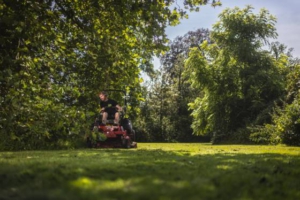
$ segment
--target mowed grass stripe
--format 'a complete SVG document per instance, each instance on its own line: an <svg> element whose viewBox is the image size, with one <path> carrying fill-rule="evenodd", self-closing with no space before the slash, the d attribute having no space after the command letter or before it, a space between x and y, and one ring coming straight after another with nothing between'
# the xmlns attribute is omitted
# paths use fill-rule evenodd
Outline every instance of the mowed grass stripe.
<svg viewBox="0 0 300 200"><path fill-rule="evenodd" d="M52 151L34 151L0 152L0 199L131 199L223 199L300 199L300 148L283 146L235 145L217 145L193 143L139 143L137 149L87 149Z"/></svg>

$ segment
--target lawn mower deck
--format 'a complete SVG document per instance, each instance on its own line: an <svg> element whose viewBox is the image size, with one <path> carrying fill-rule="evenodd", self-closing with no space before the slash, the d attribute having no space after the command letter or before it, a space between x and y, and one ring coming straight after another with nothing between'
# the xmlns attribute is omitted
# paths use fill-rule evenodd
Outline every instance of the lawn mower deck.
<svg viewBox="0 0 300 200"><path fill-rule="evenodd" d="M132 129L130 124L128 124L129 120L125 120L125 124L124 122L120 125L116 125L112 123L103 124L95 125L92 131L94 133L94 137L91 137L93 136L87 138L87 143L88 147L93 148L128 148L126 149L133 148L137 148L137 143L133 141L135 138L135 133Z"/></svg>
<svg viewBox="0 0 300 200"><path fill-rule="evenodd" d="M105 124L101 124L97 127L99 131L102 135L96 142L95 147L100 148L137 148L137 143L133 141L134 135L134 133L130 134L128 134L128 130L126 130L120 125L109 124L103 125Z"/></svg>

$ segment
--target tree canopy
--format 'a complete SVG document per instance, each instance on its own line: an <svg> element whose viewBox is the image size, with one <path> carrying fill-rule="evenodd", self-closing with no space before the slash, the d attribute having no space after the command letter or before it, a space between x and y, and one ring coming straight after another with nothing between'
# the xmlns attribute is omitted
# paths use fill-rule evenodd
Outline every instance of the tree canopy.
<svg viewBox="0 0 300 200"><path fill-rule="evenodd" d="M130 0L123 1L115 0L88 0L84 1L72 0L43 0L39 1L21 0L0 0L0 24L1 28L0 39L0 64L1 68L0 85L1 100L0 121L2 142L0 148L9 149L21 149L46 148L47 144L56 145L64 144L69 134L81 132L86 125L97 108L97 92L106 88L139 88L140 82L139 74L142 69L147 72L152 70L151 62L152 56L166 50L167 37L164 29L169 25L176 25L182 17L186 17L186 9L197 10L199 6L212 2L213 7L220 2L204 0L191 1L185 0L182 8L173 0L158 1Z"/></svg>
<svg viewBox="0 0 300 200"><path fill-rule="evenodd" d="M258 14L254 14L251 5L243 9L238 8L230 9L225 9L220 15L220 19L213 27L211 34L212 45L205 41L200 47L202 49L194 48L190 54L186 64L186 73L189 77L193 87L198 89L203 92L194 102L190 103L190 107L193 111L194 120L192 126L196 134L213 134L215 138L223 136L236 131L240 128L244 128L251 125L262 125L270 120L269 113L274 104L284 93L284 71L287 61L286 57L282 56L277 60L262 48L264 43L268 43L268 38L275 38L277 35L275 27L276 18L263 9Z"/></svg>

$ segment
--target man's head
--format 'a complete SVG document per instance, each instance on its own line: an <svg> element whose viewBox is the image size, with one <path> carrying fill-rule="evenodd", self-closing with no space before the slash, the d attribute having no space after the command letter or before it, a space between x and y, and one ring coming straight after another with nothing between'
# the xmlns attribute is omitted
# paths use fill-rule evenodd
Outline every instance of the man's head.
<svg viewBox="0 0 300 200"><path fill-rule="evenodd" d="M108 94L104 91L102 91L99 93L99 97L101 101L106 101L108 98Z"/></svg>

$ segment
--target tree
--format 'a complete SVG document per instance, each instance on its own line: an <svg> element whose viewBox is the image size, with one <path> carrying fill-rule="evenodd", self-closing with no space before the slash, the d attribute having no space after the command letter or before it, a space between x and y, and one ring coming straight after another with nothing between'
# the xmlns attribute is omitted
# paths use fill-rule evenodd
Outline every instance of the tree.
<svg viewBox="0 0 300 200"><path fill-rule="evenodd" d="M170 49L164 55L160 57L161 62L163 66L162 71L165 75L167 77L165 81L169 88L173 88L170 90L176 91L178 97L174 99L172 107L174 112L168 117L177 135L176 139L180 141L189 140L194 139L191 135L192 131L190 126L192 119L190 115L191 113L188 107L188 103L194 99L197 96L198 92L191 87L187 77L183 76L184 67L184 63L187 58L191 48L196 47L198 48L200 44L204 41L210 41L209 34L210 33L208 29L198 29L195 31L191 31L187 32L184 36L179 36L169 43Z"/></svg>
<svg viewBox="0 0 300 200"><path fill-rule="evenodd" d="M253 132L250 137L255 143L276 144L283 143L289 145L300 146L300 84L300 65L296 64L295 66L291 66L287 75L286 88L287 94L285 99L278 105L276 107L272 113L272 122L268 123L261 127L256 128Z"/></svg>
<svg viewBox="0 0 300 200"><path fill-rule="evenodd" d="M167 38L165 32L166 25L176 25L182 17L186 16L185 10L177 7L170 8L174 0L160 1L155 1L130 0L126 1L106 0L88 0L84 1L54 0L29 1L23 0L2 0L0 4L0 24L1 28L0 59L1 73L0 77L1 99L0 104L1 108L0 112L1 140L0 149L20 149L51 148L64 146L69 143L70 137L86 128L97 108L96 93L100 90L106 88L118 88L127 86L133 88L138 88L140 83L139 75L140 70L151 71L150 60L154 54L158 54L166 49ZM201 0L193 1L184 0L187 9L195 9L200 5L210 2Z"/></svg>
<svg viewBox="0 0 300 200"><path fill-rule="evenodd" d="M215 43L211 44L204 42L201 46L201 52L197 47L192 50L187 61L185 73L189 75L193 88L203 91L203 95L196 98L194 102L190 103L194 120L192 125L193 129L196 134L213 134L215 143L220 138L228 137L232 133L238 133L240 129L245 129L246 127L254 124L261 125L271 120L268 114L274 105L275 101L284 94L284 77L286 62L286 57L282 56L276 61L269 53L262 49L263 45L268 42L268 38L275 38L277 35L275 27L276 19L264 9L255 15L251 6L248 6L244 9L235 8L233 9L226 9L219 15L220 19L213 27L211 34L211 40Z"/></svg>
<svg viewBox="0 0 300 200"><path fill-rule="evenodd" d="M192 135L192 131L190 125L192 121L188 108L187 103L192 100L196 92L192 90L186 78L183 77L184 61L187 57L190 48L194 46L198 46L201 42L208 38L209 31L205 29L199 29L195 31L190 31L183 36L179 36L169 43L169 50L159 58L162 64L162 66L158 70L155 75L151 76L151 84L148 85L147 91L145 94L145 104L142 109L142 113L139 121L143 121L145 123L139 124L140 132L145 135L145 139L159 141L190 141L197 138ZM149 137L150 134L153 137Z"/></svg>

